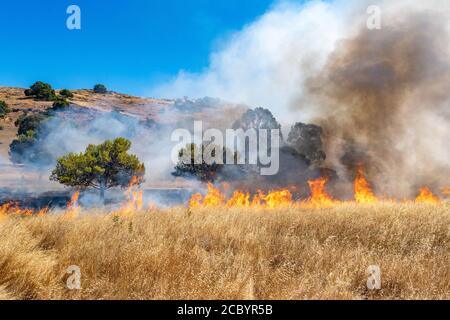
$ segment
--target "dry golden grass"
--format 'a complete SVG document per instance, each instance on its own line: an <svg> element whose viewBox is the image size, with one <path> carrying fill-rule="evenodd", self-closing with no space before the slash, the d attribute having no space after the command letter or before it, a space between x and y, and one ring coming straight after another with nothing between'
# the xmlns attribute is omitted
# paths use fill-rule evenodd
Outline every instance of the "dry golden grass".
<svg viewBox="0 0 450 320"><path fill-rule="evenodd" d="M277 210L235 209L202 209L191 211L182 207L162 212L136 213L133 217L117 218L97 212L88 212L79 218L72 220L59 216L25 218L9 217L0 221L0 299L449 299L450 281L450 203L437 205L385 204L366 206L347 204L330 209L312 210L290 208ZM380 266L382 273L382 289L377 291L366 289L367 269L371 264ZM81 290L66 289L67 269L71 264L81 267Z"/></svg>

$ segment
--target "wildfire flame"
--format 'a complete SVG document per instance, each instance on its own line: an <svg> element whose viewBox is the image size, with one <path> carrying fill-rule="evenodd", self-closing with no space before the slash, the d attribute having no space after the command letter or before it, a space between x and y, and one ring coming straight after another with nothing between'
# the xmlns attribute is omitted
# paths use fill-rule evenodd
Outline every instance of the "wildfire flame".
<svg viewBox="0 0 450 320"><path fill-rule="evenodd" d="M0 216L12 215L23 216L30 216L34 213L32 209L21 209L17 203L7 203L1 206L0 207Z"/></svg>
<svg viewBox="0 0 450 320"><path fill-rule="evenodd" d="M139 184L139 179L137 176L133 176L129 183L127 190L124 193L127 199L126 203L123 204L119 210L112 213L120 216L131 216L137 211L141 211L143 207L143 193L141 190L135 191L132 189Z"/></svg>
<svg viewBox="0 0 450 320"><path fill-rule="evenodd" d="M192 195L189 202L189 207L192 208L200 207L202 206L201 202L203 198L202 194L198 193L195 193L197 194Z"/></svg>
<svg viewBox="0 0 450 320"><path fill-rule="evenodd" d="M354 183L354 187L355 199L356 202L362 204L367 204L374 203L378 201L378 198L375 196L369 183L365 177L364 169L363 166L358 166L356 176Z"/></svg>
<svg viewBox="0 0 450 320"><path fill-rule="evenodd" d="M32 209L26 209L20 208L19 204L10 202L4 204L0 206L0 219L9 216L33 216L31 215L43 216L48 212L48 208L44 208L40 210L36 211Z"/></svg>
<svg viewBox="0 0 450 320"><path fill-rule="evenodd" d="M439 198L434 195L428 188L425 187L420 190L420 194L416 197L415 202L418 203L437 203L439 202Z"/></svg>
<svg viewBox="0 0 450 320"><path fill-rule="evenodd" d="M288 206L295 206L299 208L315 209L332 207L347 202L334 199L326 190L326 186L329 181L325 178L307 181L311 194L308 199L301 201L295 201L289 188L271 191L267 193L260 191L253 195L248 192L240 190L236 190L231 193L231 189L230 185L226 184L222 187L226 190L223 192L210 183L207 186L207 191L205 195L198 193L191 196L189 203L189 208L258 208L269 209L282 208ZM127 216L132 216L134 213L143 209L143 191L134 189L139 183L138 177L133 177L130 182L125 194L127 200L119 210L111 212L114 215ZM361 166L357 168L356 178L354 182L355 202L361 204L373 203L379 201L372 190L370 184L366 179L363 167ZM38 211L37 210L20 208L19 204L10 202L0 205L0 219L10 216L44 216L50 209L44 208ZM64 216L74 219L80 214L80 208L78 203L80 192L75 192L67 204ZM423 187L414 201L416 203L424 203L437 204L442 201L427 188ZM442 190L442 194L446 195L450 195L450 189L446 188ZM149 210L156 210L157 206L150 203ZM225 193L232 195L227 199Z"/></svg>
<svg viewBox="0 0 450 320"><path fill-rule="evenodd" d="M211 184L208 184L208 192L204 198L203 197L202 205L205 207L216 207L221 206L223 205L225 200L225 196L216 188Z"/></svg>
<svg viewBox="0 0 450 320"><path fill-rule="evenodd" d="M323 208L330 207L338 203L338 201L334 200L327 192L325 187L328 180L325 178L319 178L319 179L308 181L308 183L311 193L311 197L306 201L301 204L305 207L316 208Z"/></svg>
<svg viewBox="0 0 450 320"><path fill-rule="evenodd" d="M326 208L345 203L345 201L336 200L327 192L326 187L328 180L324 177L319 179L307 181L312 195L307 199L302 201L294 201L291 192L287 189L271 191L266 194L262 191L252 196L249 192L237 190L232 193L228 200L224 192L222 192L211 183L208 184L206 194L196 193L190 198L189 205L190 208L206 208L217 207L240 208L264 208L271 209L289 206L297 206L301 208ZM357 172L354 184L354 195L356 203L361 204L367 204L379 202L365 176L364 170L361 166L357 168ZM428 189L423 188L420 194L414 202L440 203L439 197L434 196Z"/></svg>
<svg viewBox="0 0 450 320"><path fill-rule="evenodd" d="M292 205L292 195L290 191L286 189L282 190L274 191L272 191L268 193L265 197L261 191L260 197L265 203L264 207L268 208L272 208L285 207L291 205Z"/></svg>
<svg viewBox="0 0 450 320"><path fill-rule="evenodd" d="M80 209L78 205L78 201L80 194L79 190L72 195L72 196L66 207L65 215L67 218L74 219L79 215Z"/></svg>
<svg viewBox="0 0 450 320"><path fill-rule="evenodd" d="M243 192L238 190L233 193L232 197L228 200L227 205L229 207L240 207L245 208L250 207L252 203L250 200L250 195L248 192L246 193Z"/></svg>
<svg viewBox="0 0 450 320"><path fill-rule="evenodd" d="M210 182L207 187L208 189L205 196L199 193L193 194L189 202L189 207L192 208L204 207L202 208L215 207L227 207L248 208L252 207L275 208L290 205L293 203L292 199L292 195L289 190L285 189L281 190L271 191L267 195L260 191L251 198L250 193L238 190L234 191L230 199L226 200L226 196L217 188L213 185Z"/></svg>

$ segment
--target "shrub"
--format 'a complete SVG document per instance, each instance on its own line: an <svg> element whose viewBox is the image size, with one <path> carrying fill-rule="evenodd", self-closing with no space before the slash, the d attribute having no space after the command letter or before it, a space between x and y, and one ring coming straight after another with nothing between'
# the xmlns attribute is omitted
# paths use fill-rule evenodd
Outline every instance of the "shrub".
<svg viewBox="0 0 450 320"><path fill-rule="evenodd" d="M24 113L16 120L15 125L18 129L17 137L12 142L9 147L10 148L9 153L11 161L14 163L38 165L47 165L51 163L52 159L51 155L47 152L46 148L41 145L44 129L43 123L49 118L43 113L36 113L30 114Z"/></svg>
<svg viewBox="0 0 450 320"><path fill-rule="evenodd" d="M35 114L30 114L32 115L25 114L21 115L15 122L15 126L18 127L18 136L23 135L27 135L28 131L36 132L38 131L41 125L41 123L47 118L42 114L39 113Z"/></svg>
<svg viewBox="0 0 450 320"><path fill-rule="evenodd" d="M7 104L5 103L7 102L1 101L0 102L0 118L2 118L11 111Z"/></svg>
<svg viewBox="0 0 450 320"><path fill-rule="evenodd" d="M56 101L53 104L52 109L56 111L57 110L63 109L69 106L71 104L65 98L61 97L57 97Z"/></svg>
<svg viewBox="0 0 450 320"><path fill-rule="evenodd" d="M22 163L29 162L34 152L32 151L35 145L36 141L36 134L34 130L30 130L22 134L18 134L17 139L13 140L9 147L10 149L9 153L11 161L15 163Z"/></svg>
<svg viewBox="0 0 450 320"><path fill-rule="evenodd" d="M34 83L30 88L25 90L24 93L27 96L32 96L36 98L37 100L52 101L56 100L56 94L54 90L52 89L51 85L40 81Z"/></svg>
<svg viewBox="0 0 450 320"><path fill-rule="evenodd" d="M43 165L48 165L52 162L52 158L50 154L46 150L46 149L39 146L39 141L36 136L34 132L29 131L27 135L21 135L16 138L10 145L10 152L9 150L10 160L14 163L36 165L38 166Z"/></svg>
<svg viewBox="0 0 450 320"><path fill-rule="evenodd" d="M70 90L64 89L59 92L59 94L63 97L69 99L73 98L74 95L73 94Z"/></svg>
<svg viewBox="0 0 450 320"><path fill-rule="evenodd" d="M103 94L107 93L108 92L106 87L102 84L96 84L94 87L93 91L96 93Z"/></svg>

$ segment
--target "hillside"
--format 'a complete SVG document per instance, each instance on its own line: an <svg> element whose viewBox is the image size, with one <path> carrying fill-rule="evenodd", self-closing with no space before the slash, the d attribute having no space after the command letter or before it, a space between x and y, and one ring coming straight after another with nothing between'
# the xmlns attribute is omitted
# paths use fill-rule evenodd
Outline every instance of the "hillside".
<svg viewBox="0 0 450 320"><path fill-rule="evenodd" d="M191 128L194 120L202 120L205 127L210 126L216 128L228 128L234 120L241 116L248 107L241 105L224 102L217 99L207 98L190 100L186 98L173 100L147 98L143 98L115 92L109 92L105 94L97 94L90 90L72 90L74 97L69 99L70 107L58 113L59 119L65 120L62 129L68 123L95 130L98 123L102 121L102 130L113 131L118 123L111 125L106 121L117 119L124 125L119 135L125 134L133 135L133 131L148 127L148 123L153 127L153 131L146 132L133 142L144 144L138 148L140 153L156 152L149 156L145 154L145 160L161 157L170 158L170 140L171 132L177 128ZM19 189L29 188L35 190L48 189L59 189L61 186L48 180L48 172L37 172L26 166L14 164L10 161L9 152L9 146L16 136L17 129L14 123L23 113L36 113L41 112L52 106L52 102L37 101L30 97L26 97L24 93L25 88L0 87L0 99L6 102L12 111L4 118L0 120L0 177L0 188ZM153 170L151 179L147 179L147 184L154 188L170 188L183 186L185 181L174 181L170 177L171 167L166 167L157 171ZM90 143L99 142L94 137L85 135L83 140L75 132L73 141L62 138L66 146L77 144L78 149L69 151L83 150ZM54 148L61 148L53 139L47 143ZM164 140L164 152L158 143ZM61 131L55 131L53 136L59 136ZM113 138L117 134L111 134L108 138ZM160 162L155 159L156 165ZM219 107L221 112L217 112Z"/></svg>
<svg viewBox="0 0 450 320"><path fill-rule="evenodd" d="M143 98L113 92L106 94L97 94L90 90L73 90L74 97L70 101L72 105L104 112L114 111L124 113L130 116L144 119L149 118L154 118L156 114L172 105L174 101ZM13 125L17 118L24 112L37 112L42 111L51 106L53 102L37 101L24 95L25 88L0 87L0 99L6 102L13 111L4 119L0 119L0 126L4 127L0 132L0 165L10 164L8 157L8 151L9 145L17 133L17 128Z"/></svg>

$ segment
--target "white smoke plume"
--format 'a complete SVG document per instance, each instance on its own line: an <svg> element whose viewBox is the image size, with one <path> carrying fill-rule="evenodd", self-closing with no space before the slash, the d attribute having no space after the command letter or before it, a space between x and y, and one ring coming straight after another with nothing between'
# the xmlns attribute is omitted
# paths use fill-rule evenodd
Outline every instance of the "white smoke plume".
<svg viewBox="0 0 450 320"><path fill-rule="evenodd" d="M220 50L212 53L210 59L210 66L202 73L187 73L182 70L173 81L160 85L150 93L155 96L173 98L185 96L194 97L212 96L253 106L268 107L280 121L290 120L286 113L294 96L301 92L305 79L320 70L338 40L342 38L349 23L344 17L348 15L349 7L319 1L305 4L286 2L278 4L269 12L228 39Z"/></svg>

